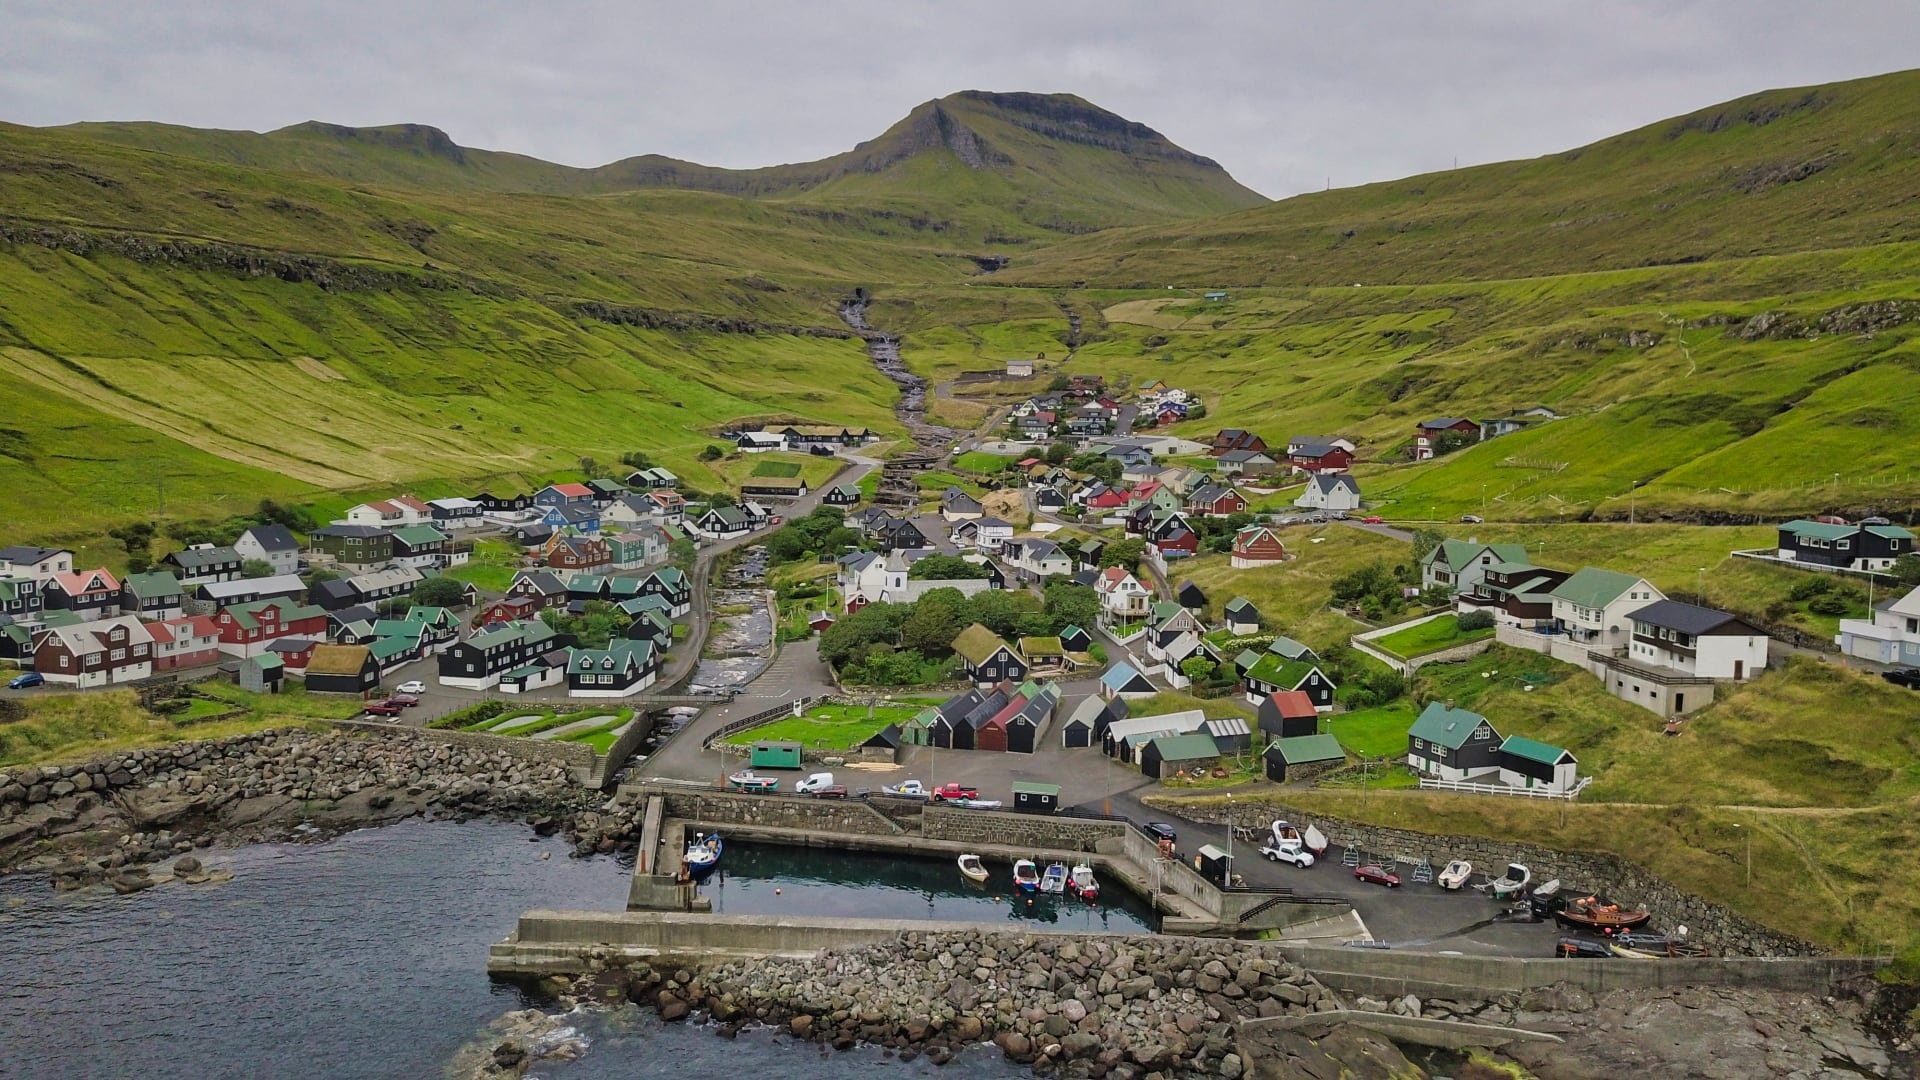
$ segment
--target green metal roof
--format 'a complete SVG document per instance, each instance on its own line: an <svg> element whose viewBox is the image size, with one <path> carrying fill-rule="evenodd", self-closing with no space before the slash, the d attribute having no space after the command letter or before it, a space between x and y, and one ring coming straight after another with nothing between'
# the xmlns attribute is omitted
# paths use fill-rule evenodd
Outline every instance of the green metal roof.
<svg viewBox="0 0 1920 1080"><path fill-rule="evenodd" d="M1252 603L1243 597L1235 597L1224 606L1223 612L1230 615L1243 610L1257 614L1257 610Z"/></svg>
<svg viewBox="0 0 1920 1080"><path fill-rule="evenodd" d="M128 575L123 581L123 587L137 596L150 598L171 595L183 594L183 587L173 574L162 571L154 571L145 573Z"/></svg>
<svg viewBox="0 0 1920 1080"><path fill-rule="evenodd" d="M1289 765L1295 765L1323 761L1344 760L1345 752L1333 734L1315 734L1274 740L1265 752L1270 755L1276 754Z"/></svg>
<svg viewBox="0 0 1920 1080"><path fill-rule="evenodd" d="M1244 672L1256 666L1262 654L1249 649L1241 651L1234 659L1233 663L1236 670Z"/></svg>
<svg viewBox="0 0 1920 1080"><path fill-rule="evenodd" d="M1886 525L1865 526L1866 532L1888 539L1906 539L1910 540L1915 538L1912 532L1900 526Z"/></svg>
<svg viewBox="0 0 1920 1080"><path fill-rule="evenodd" d="M1604 608L1639 583L1641 579L1635 576L1593 567L1585 567L1575 573L1559 586L1551 591L1551 595L1580 607L1595 609Z"/></svg>
<svg viewBox="0 0 1920 1080"><path fill-rule="evenodd" d="M449 537L434 526L422 524L396 528L391 531L393 537L415 547L422 545L447 541Z"/></svg>
<svg viewBox="0 0 1920 1080"><path fill-rule="evenodd" d="M1799 536L1832 539L1851 536L1857 529L1853 525L1839 525L1800 519L1787 522L1777 527L1782 531L1792 533Z"/></svg>
<svg viewBox="0 0 1920 1080"><path fill-rule="evenodd" d="M1558 765L1563 757L1572 758L1571 753L1562 748L1543 743L1526 737L1514 735L1506 737L1503 741L1500 748L1502 752L1550 766Z"/></svg>
<svg viewBox="0 0 1920 1080"><path fill-rule="evenodd" d="M1448 540L1441 542L1428 557L1430 562L1437 559L1455 571L1462 569L1473 561L1483 551L1490 551L1496 560L1503 563L1529 564L1525 545L1512 543L1498 544L1484 544L1472 541Z"/></svg>
<svg viewBox="0 0 1920 1080"><path fill-rule="evenodd" d="M1451 709L1438 701L1430 702L1409 729L1408 736L1457 750L1467 742L1473 730L1486 721L1485 717L1465 709Z"/></svg>
<svg viewBox="0 0 1920 1080"><path fill-rule="evenodd" d="M275 670L284 668L284 661L279 655L267 653L250 658L251 662L258 668L263 671Z"/></svg>
<svg viewBox="0 0 1920 1080"><path fill-rule="evenodd" d="M1163 761L1186 761L1220 757L1220 750L1211 735L1200 733L1162 735L1153 739L1150 745L1156 748Z"/></svg>
<svg viewBox="0 0 1920 1080"><path fill-rule="evenodd" d="M1060 785L1042 783L1018 781L1011 784L1011 789L1015 795L1025 794L1058 797L1061 791Z"/></svg>
<svg viewBox="0 0 1920 1080"><path fill-rule="evenodd" d="M365 644L369 651L377 660L384 661L408 651L417 646L417 638L412 639L397 635L377 638Z"/></svg>

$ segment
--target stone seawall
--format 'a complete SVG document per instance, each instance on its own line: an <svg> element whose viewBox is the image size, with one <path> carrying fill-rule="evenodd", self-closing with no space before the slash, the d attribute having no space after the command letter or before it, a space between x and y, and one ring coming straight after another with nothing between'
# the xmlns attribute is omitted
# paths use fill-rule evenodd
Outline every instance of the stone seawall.
<svg viewBox="0 0 1920 1080"><path fill-rule="evenodd" d="M577 778L584 782L594 768L595 751L587 744L432 728L404 728L373 721L342 720L333 722L334 726L350 731L365 731L402 738L417 738L425 741L498 753L515 760L530 763L552 763L562 765L574 771Z"/></svg>
<svg viewBox="0 0 1920 1080"><path fill-rule="evenodd" d="M427 811L457 814L535 811L565 813L600 801L577 785L571 769L556 762L515 756L494 745L433 738L427 733L376 726L368 730L279 729L224 739L189 742L123 752L73 764L15 768L0 772L0 870L21 866L53 872L56 884L97 880L126 866L155 859L224 837L252 839L274 836L299 821L340 828L391 820ZM60 854L42 854L45 841L56 841Z"/></svg>
<svg viewBox="0 0 1920 1080"><path fill-rule="evenodd" d="M923 833L929 838L986 844L1026 846L1056 850L1095 851L1102 840L1115 840L1130 831L1126 823L1055 816L985 811L930 805L922 811Z"/></svg>
<svg viewBox="0 0 1920 1080"><path fill-rule="evenodd" d="M1606 852L1564 851L1483 837L1432 834L1352 822L1269 803L1234 807L1231 822L1263 831L1275 816L1299 822L1314 821L1335 846L1358 848L1370 856L1390 857L1409 862L1429 861L1438 869L1451 859L1466 859L1479 871L1503 872L1508 863L1525 864L1536 882L1561 879L1563 895L1578 896L1601 891L1615 900L1645 905L1653 914L1653 923L1665 931L1687 926L1689 939L1722 956L1815 956L1824 952L1819 947L1764 926L1729 909L1678 888L1628 860ZM1220 823L1230 820L1226 807L1182 806L1180 812L1193 820Z"/></svg>
<svg viewBox="0 0 1920 1080"><path fill-rule="evenodd" d="M734 794L712 791L688 791L668 788L650 792L664 796L666 816L675 819L809 830L826 833L897 836L902 830L886 817L859 801ZM643 812L644 803L635 804L635 814Z"/></svg>

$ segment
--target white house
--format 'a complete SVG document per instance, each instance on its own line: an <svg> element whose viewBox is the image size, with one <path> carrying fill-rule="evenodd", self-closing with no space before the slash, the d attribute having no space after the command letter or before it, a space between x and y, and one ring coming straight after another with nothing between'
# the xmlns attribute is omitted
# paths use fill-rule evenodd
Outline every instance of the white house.
<svg viewBox="0 0 1920 1080"><path fill-rule="evenodd" d="M1120 567L1110 567L1103 570L1094 584L1101 605L1100 614L1101 626L1108 627L1124 624L1130 625L1142 624L1152 615L1152 593L1130 573Z"/></svg>
<svg viewBox="0 0 1920 1080"><path fill-rule="evenodd" d="M979 518L960 521L951 531L950 540L957 545L969 546L981 551L998 551L1013 537L1014 529L1011 524L995 517L985 516Z"/></svg>
<svg viewBox="0 0 1920 1080"><path fill-rule="evenodd" d="M1471 539L1464 541L1448 539L1437 544L1421 562L1423 590L1443 586L1453 588L1457 594L1470 593L1484 578L1486 567L1498 564L1527 565L1530 561L1524 544L1483 544Z"/></svg>
<svg viewBox="0 0 1920 1080"><path fill-rule="evenodd" d="M1040 539L1029 539L1019 542L1003 541L1002 547L1021 574L1028 579L1037 581L1050 576L1065 575L1073 572L1073 561L1059 546L1051 541Z"/></svg>
<svg viewBox="0 0 1920 1080"><path fill-rule="evenodd" d="M1293 503L1298 507L1331 511L1347 511L1359 509L1361 505L1360 490L1357 481L1350 473L1319 473L1309 476L1304 492Z"/></svg>
<svg viewBox="0 0 1920 1080"><path fill-rule="evenodd" d="M736 439L737 449L743 453L759 453L778 450L786 450L788 441L781 435L758 431L750 431L739 434Z"/></svg>
<svg viewBox="0 0 1920 1080"><path fill-rule="evenodd" d="M390 527L429 523L432 519L431 506L409 494L392 499L356 505L347 511L345 517L334 523L341 524Z"/></svg>
<svg viewBox="0 0 1920 1080"><path fill-rule="evenodd" d="M1005 365L1005 373L1008 378L1028 378L1033 377L1035 370L1035 362L1029 358L1020 360L1006 360Z"/></svg>
<svg viewBox="0 0 1920 1080"><path fill-rule="evenodd" d="M300 546L298 541L284 525L274 524L252 526L241 534L232 547L243 561L262 561L272 565L274 575L297 574Z"/></svg>
<svg viewBox="0 0 1920 1080"><path fill-rule="evenodd" d="M1568 640L1591 650L1611 651L1625 648L1631 635L1630 614L1666 597L1643 578L1587 566L1550 591L1556 630Z"/></svg>
<svg viewBox="0 0 1920 1080"><path fill-rule="evenodd" d="M1632 636L1628 657L1642 664L1650 664L1705 678L1742 681L1755 677L1768 666L1768 637L1762 630L1729 613L1670 600L1662 600L1630 613Z"/></svg>
<svg viewBox="0 0 1920 1080"><path fill-rule="evenodd" d="M1845 619L1840 621L1836 642L1845 654L1888 664L1920 667L1920 587L1901 597L1878 606L1869 620Z"/></svg>
<svg viewBox="0 0 1920 1080"><path fill-rule="evenodd" d="M942 579L914 579L909 576L911 565L920 559L938 553L930 549L897 549L886 554L866 553L850 557L841 563L836 579L849 611L871 603L912 603L934 589L953 588L968 597L994 587L990 578Z"/></svg>

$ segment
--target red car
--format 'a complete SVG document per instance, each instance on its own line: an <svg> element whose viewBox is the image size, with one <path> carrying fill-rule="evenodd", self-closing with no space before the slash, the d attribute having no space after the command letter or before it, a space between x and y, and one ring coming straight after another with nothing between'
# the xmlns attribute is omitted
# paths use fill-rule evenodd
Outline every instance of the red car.
<svg viewBox="0 0 1920 1080"><path fill-rule="evenodd" d="M420 699L416 696L408 694L400 694L396 693L385 700L387 704L397 705L407 709L420 705Z"/></svg>
<svg viewBox="0 0 1920 1080"><path fill-rule="evenodd" d="M391 717L397 717L403 710L403 706L390 700L383 700L368 703L363 710L366 714Z"/></svg>
<svg viewBox="0 0 1920 1080"><path fill-rule="evenodd" d="M1377 865L1364 865L1355 869L1354 875L1357 880L1378 884L1391 888L1401 885L1401 879L1395 874L1389 872Z"/></svg>
<svg viewBox="0 0 1920 1080"><path fill-rule="evenodd" d="M1363 524L1374 525L1384 524L1384 519L1376 515L1374 516L1368 516L1363 519Z"/></svg>
<svg viewBox="0 0 1920 1080"><path fill-rule="evenodd" d="M974 786L957 783L948 783L937 788L931 795L932 801L937 802L946 800L969 799L977 799L979 795L978 789Z"/></svg>
<svg viewBox="0 0 1920 1080"><path fill-rule="evenodd" d="M842 785L832 785L813 790L808 793L813 797L819 799L846 799L849 795L846 787Z"/></svg>

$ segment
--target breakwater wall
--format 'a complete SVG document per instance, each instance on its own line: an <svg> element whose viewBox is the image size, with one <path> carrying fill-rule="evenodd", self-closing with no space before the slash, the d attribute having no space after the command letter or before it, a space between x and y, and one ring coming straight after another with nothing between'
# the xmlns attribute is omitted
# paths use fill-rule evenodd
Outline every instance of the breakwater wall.
<svg viewBox="0 0 1920 1080"><path fill-rule="evenodd" d="M490 969L503 974L592 973L592 983L654 1006L670 1021L700 1010L724 1026L751 1022L777 1025L793 1036L845 1048L864 1041L940 1062L965 1045L991 1040L1010 1059L1045 1073L1137 1077L1149 1074L1241 1076L1245 1066L1233 1048L1239 1020L1338 1011L1337 997L1271 946L1195 938L1037 933L880 920L712 919L651 913L602 916L604 932L560 913L528 912L514 936L493 949ZM572 947L571 968L513 966L515 955L544 935L592 938L602 933L667 944L660 952L589 940L545 942L556 953ZM749 957L730 956L702 946L688 955L674 951L701 935L716 949L747 940L788 946Z"/></svg>
<svg viewBox="0 0 1920 1080"><path fill-rule="evenodd" d="M1263 832L1274 817L1315 822L1335 846L1359 848L1368 858L1389 857L1405 862L1430 862L1438 869L1451 859L1470 860L1477 872L1490 871L1497 877L1510 862L1527 865L1535 882L1561 879L1563 895L1578 896L1597 891L1619 901L1643 905L1652 913L1654 924L1666 930L1687 926L1688 939L1724 956L1819 956L1823 951L1817 946L1758 923L1727 908L1679 888L1629 860L1606 852L1562 851L1529 844L1473 836L1438 834L1364 824L1307 812L1272 803L1228 807L1181 805L1179 812L1192 820L1248 826Z"/></svg>
<svg viewBox="0 0 1920 1080"><path fill-rule="evenodd" d="M151 861L227 834L244 835L305 820L342 827L391 819L428 810L451 813L564 812L600 801L577 784L572 770L559 763L509 754L494 745L432 738L421 732L377 727L370 730L291 728L127 751L66 765L17 767L0 772L0 867L12 867L40 854L41 842L71 840L70 846L98 857L79 862L49 855L46 870L85 881L131 862ZM132 839L101 854L100 847L123 834Z"/></svg>

